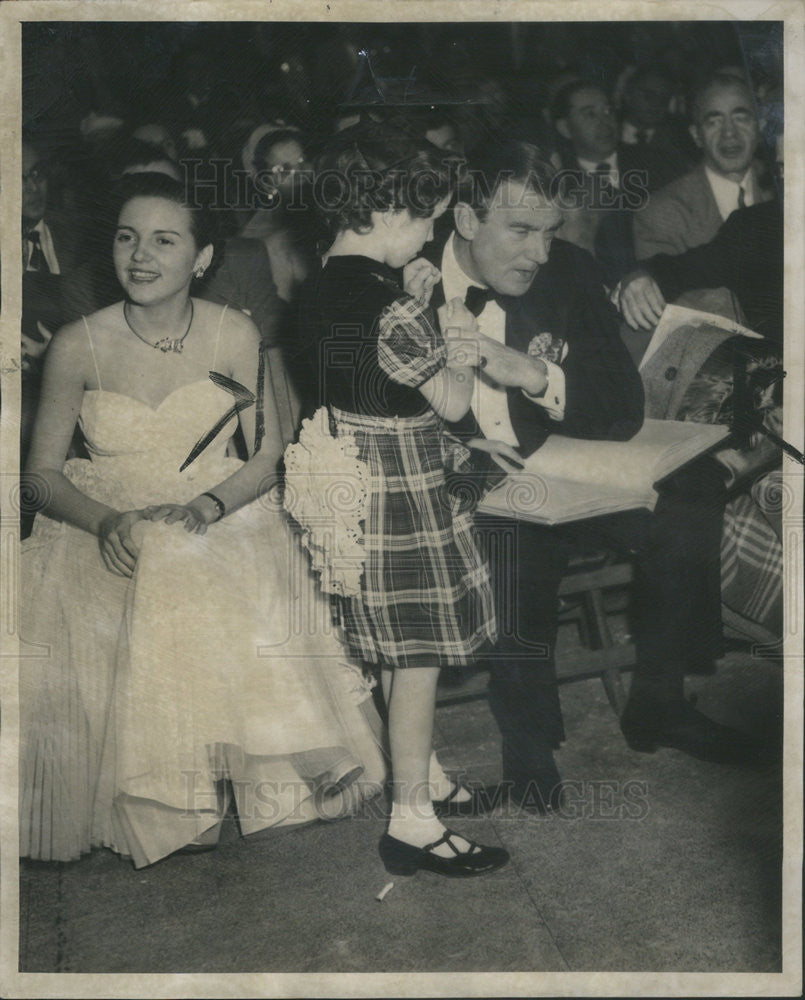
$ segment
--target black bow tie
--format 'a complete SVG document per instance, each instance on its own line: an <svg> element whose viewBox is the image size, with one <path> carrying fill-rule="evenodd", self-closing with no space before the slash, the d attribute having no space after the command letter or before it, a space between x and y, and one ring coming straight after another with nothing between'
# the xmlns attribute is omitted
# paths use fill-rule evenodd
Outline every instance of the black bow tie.
<svg viewBox="0 0 805 1000"><path fill-rule="evenodd" d="M491 289L470 285L467 289L464 303L467 309L475 316L479 316L488 302L494 298L494 293Z"/></svg>
<svg viewBox="0 0 805 1000"><path fill-rule="evenodd" d="M493 301L505 312L512 310L516 297L502 295L489 288L484 289L477 286L470 285L467 289L464 303L467 309L475 316L479 316L488 302Z"/></svg>

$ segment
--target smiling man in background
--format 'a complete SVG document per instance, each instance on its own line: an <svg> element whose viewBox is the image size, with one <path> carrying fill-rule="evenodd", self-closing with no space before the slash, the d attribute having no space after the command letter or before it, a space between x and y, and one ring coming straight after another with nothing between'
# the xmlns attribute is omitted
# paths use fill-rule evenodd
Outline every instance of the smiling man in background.
<svg viewBox="0 0 805 1000"><path fill-rule="evenodd" d="M691 135L703 154L703 163L651 196L645 208L634 216L634 235L636 258L642 261L659 253L678 254L712 240L723 223L735 210L769 200L771 193L760 186L755 161L760 135L754 97L746 81L737 76L719 73L710 78L695 94L692 105Z"/></svg>

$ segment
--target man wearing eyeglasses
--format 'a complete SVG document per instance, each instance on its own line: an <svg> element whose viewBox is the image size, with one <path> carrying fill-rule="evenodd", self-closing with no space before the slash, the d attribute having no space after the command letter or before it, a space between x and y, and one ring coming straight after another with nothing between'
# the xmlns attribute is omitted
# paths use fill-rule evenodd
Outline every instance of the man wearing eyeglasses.
<svg viewBox="0 0 805 1000"><path fill-rule="evenodd" d="M53 333L65 323L95 310L89 262L80 256L77 226L64 221L49 209L49 185L46 159L29 136L23 136L21 152L22 179L21 208L22 299L21 347L22 387L21 434L21 460L25 461L31 428L38 401L40 371L43 357Z"/></svg>
<svg viewBox="0 0 805 1000"><path fill-rule="evenodd" d="M22 190L21 203L23 238L23 272L37 271L55 274L60 274L59 264L51 232L44 218L47 205L48 181L44 163L36 149L27 142L22 143Z"/></svg>

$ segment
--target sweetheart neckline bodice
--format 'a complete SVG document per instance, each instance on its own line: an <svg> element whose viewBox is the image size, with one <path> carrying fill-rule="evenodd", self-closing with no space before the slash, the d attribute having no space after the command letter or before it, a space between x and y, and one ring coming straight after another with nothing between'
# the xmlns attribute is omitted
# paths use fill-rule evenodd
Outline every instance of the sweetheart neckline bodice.
<svg viewBox="0 0 805 1000"><path fill-rule="evenodd" d="M184 390L197 385L213 385L214 388L219 388L209 381L209 379L198 379L183 384L170 391L156 406L152 406L150 403L128 394L100 387L98 388L85 390L85 395L94 394L109 395L131 401L144 407L153 413L157 413L168 400L178 393Z"/></svg>

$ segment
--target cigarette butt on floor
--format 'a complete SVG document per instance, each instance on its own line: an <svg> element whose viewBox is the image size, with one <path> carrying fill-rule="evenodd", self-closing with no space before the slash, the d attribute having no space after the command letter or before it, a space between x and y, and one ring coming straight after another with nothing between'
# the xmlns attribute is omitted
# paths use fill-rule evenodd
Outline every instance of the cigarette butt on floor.
<svg viewBox="0 0 805 1000"><path fill-rule="evenodd" d="M394 882L388 882L381 891L376 897L376 900L382 902L385 897L394 886Z"/></svg>

